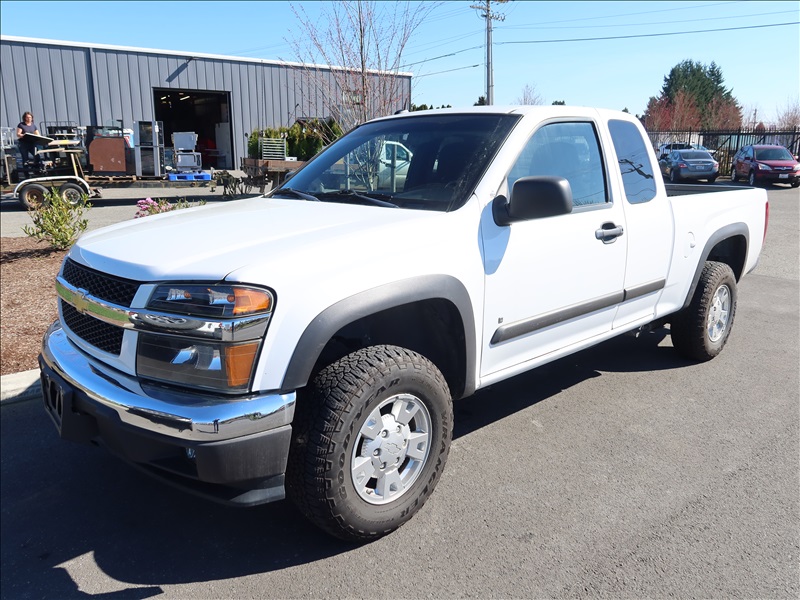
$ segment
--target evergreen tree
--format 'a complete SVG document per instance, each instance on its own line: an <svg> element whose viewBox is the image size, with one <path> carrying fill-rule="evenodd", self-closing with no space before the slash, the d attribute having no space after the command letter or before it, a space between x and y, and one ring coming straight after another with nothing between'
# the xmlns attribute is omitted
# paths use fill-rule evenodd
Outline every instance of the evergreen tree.
<svg viewBox="0 0 800 600"><path fill-rule="evenodd" d="M676 120L684 122L694 122L694 112L699 116L699 126L708 129L736 127L741 123L741 110L730 89L726 88L721 70L714 62L707 66L691 60L684 60L670 70L664 81L659 98L652 98L645 116L645 123L652 123ZM652 111L657 109L663 111L669 108L670 118L666 120L666 115L656 115ZM676 110L677 103L681 105L680 110ZM735 115L739 115L738 122Z"/></svg>

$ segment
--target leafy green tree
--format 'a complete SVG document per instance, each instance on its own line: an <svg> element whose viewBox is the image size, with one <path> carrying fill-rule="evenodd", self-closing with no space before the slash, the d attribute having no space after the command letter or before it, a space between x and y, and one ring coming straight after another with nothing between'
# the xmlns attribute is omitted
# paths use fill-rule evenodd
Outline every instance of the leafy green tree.
<svg viewBox="0 0 800 600"><path fill-rule="evenodd" d="M487 105L487 103L486 96L483 95L482 94L474 104L474 106L483 106Z"/></svg>

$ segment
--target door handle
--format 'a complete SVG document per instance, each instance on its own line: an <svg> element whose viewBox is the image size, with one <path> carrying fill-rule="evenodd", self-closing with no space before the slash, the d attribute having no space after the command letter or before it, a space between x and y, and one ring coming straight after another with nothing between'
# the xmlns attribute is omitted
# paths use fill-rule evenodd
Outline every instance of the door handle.
<svg viewBox="0 0 800 600"><path fill-rule="evenodd" d="M618 226L612 222L608 222L603 224L600 229L595 231L595 235L596 239L600 240L605 244L613 243L619 237L623 235L624 231L623 226Z"/></svg>

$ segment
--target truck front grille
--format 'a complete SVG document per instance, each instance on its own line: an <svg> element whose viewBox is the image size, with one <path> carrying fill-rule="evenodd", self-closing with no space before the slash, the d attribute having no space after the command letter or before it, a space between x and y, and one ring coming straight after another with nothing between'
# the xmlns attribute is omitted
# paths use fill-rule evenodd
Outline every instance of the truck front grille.
<svg viewBox="0 0 800 600"><path fill-rule="evenodd" d="M77 288L85 290L93 296L124 307L130 307L139 286L138 282L108 275L78 264L67 258L62 275L67 282Z"/></svg>
<svg viewBox="0 0 800 600"><path fill-rule="evenodd" d="M139 286L139 282L109 275L81 265L67 258L61 276L71 285L99 299L124 307L130 307ZM124 332L122 328L109 324L82 313L66 302L60 301L61 312L65 326L75 335L104 352L119 356Z"/></svg>
<svg viewBox="0 0 800 600"><path fill-rule="evenodd" d="M79 313L72 305L60 300L60 304L64 324L76 335L88 343L105 352L119 356L124 332L122 328L111 325L89 316Z"/></svg>

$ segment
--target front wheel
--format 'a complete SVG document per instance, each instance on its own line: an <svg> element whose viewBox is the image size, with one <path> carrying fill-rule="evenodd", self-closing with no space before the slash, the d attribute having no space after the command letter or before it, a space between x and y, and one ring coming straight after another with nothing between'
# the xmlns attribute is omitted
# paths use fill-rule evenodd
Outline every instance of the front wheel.
<svg viewBox="0 0 800 600"><path fill-rule="evenodd" d="M727 341L733 325L736 310L737 296L736 280L732 270L727 264L708 260L704 266L693 297L689 305L677 314L671 323L671 334L673 345L682 355L693 360L707 361L715 357L721 352Z"/></svg>
<svg viewBox="0 0 800 600"><path fill-rule="evenodd" d="M756 187L757 183L755 173L755 171L750 171L749 175L748 176L748 185L752 187Z"/></svg>
<svg viewBox="0 0 800 600"><path fill-rule="evenodd" d="M417 353L394 346L373 346L347 355L321 371L297 407L287 470L287 494L310 520L325 531L344 540L364 542L379 538L398 528L415 514L429 497L442 473L448 455L452 435L453 411L448 385L435 365Z"/></svg>

